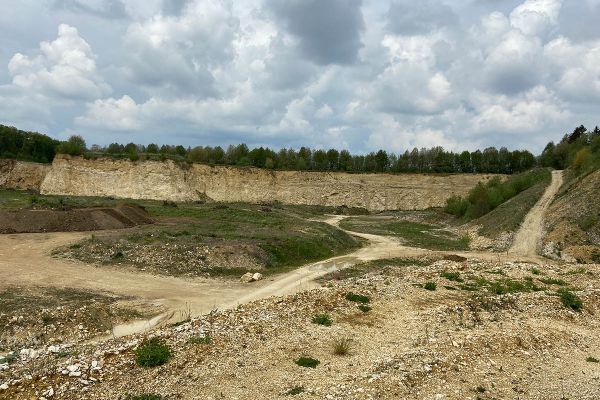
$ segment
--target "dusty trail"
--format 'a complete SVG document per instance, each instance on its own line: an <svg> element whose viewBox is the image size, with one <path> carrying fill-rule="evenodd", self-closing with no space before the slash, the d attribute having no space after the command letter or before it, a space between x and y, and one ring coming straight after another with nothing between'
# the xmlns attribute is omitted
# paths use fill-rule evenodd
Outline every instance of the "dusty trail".
<svg viewBox="0 0 600 400"><path fill-rule="evenodd" d="M544 228L544 217L547 210L563 183L563 171L553 171L551 184L547 188L543 195L540 199L530 211L525 218L519 230L515 236L513 243L509 251L510 254L524 256L535 256L538 252L538 248L541 244Z"/></svg>
<svg viewBox="0 0 600 400"><path fill-rule="evenodd" d="M347 231L351 234L366 239L370 244L349 254L310 264L292 271L250 285L229 280L198 278L183 278L152 275L137 271L111 267L98 267L78 262L51 257L51 251L58 247L73 243L85 237L90 233L49 233L0 235L0 289L11 286L31 286L64 287L107 292L139 298L166 307L167 312L148 321L136 321L115 327L114 335L120 336L145 330L159 324L176 321L182 318L181 313L189 311L193 315L203 314L215 309L231 308L241 304L268 297L284 295L318 287L315 280L331 271L353 265L359 262L396 257L416 257L431 254L456 254L466 257L494 261L522 261L539 262L543 260L533 252L505 254L482 252L441 252L403 246L397 239L383 236ZM334 216L324 221L339 228L339 223L345 216ZM553 180L552 188L560 187L559 174ZM536 204L533 221L538 221L537 213L544 214ZM554 192L549 193L546 200L549 204Z"/></svg>

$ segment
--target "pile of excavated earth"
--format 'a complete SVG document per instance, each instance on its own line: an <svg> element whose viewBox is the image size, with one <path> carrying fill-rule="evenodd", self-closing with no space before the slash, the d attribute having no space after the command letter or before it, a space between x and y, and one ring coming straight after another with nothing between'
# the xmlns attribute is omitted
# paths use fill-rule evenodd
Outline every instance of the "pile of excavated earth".
<svg viewBox="0 0 600 400"><path fill-rule="evenodd" d="M57 210L53 209L34 209L0 210L0 234L13 233L54 232L89 231L112 229L121 229L138 225L149 224L154 222L141 206L133 205L122 205L114 208L89 208Z"/></svg>

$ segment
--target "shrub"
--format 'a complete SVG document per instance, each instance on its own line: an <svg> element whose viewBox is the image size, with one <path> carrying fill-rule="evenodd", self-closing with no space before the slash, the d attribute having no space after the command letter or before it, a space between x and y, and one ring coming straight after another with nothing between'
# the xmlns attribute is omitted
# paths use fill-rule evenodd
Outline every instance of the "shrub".
<svg viewBox="0 0 600 400"><path fill-rule="evenodd" d="M582 307L582 300L574 293L567 289L562 289L557 292L560 297L562 303L565 307L570 308L578 312Z"/></svg>
<svg viewBox="0 0 600 400"><path fill-rule="evenodd" d="M444 271L440 273L440 276L448 280L458 282L463 282L463 280L461 277L459 272L456 272Z"/></svg>
<svg viewBox="0 0 600 400"><path fill-rule="evenodd" d="M539 275L541 272L538 268L534 267L532 268L531 269L531 273L535 275Z"/></svg>
<svg viewBox="0 0 600 400"><path fill-rule="evenodd" d="M370 302L370 298L367 296L362 295L351 292L348 292L345 297L348 300L354 302L361 303L365 304Z"/></svg>
<svg viewBox="0 0 600 400"><path fill-rule="evenodd" d="M328 326L328 327L332 325L332 321L329 315L327 314L318 314L314 316L313 315L312 322L315 324L326 326Z"/></svg>
<svg viewBox="0 0 600 400"><path fill-rule="evenodd" d="M77 135L72 135L67 141L63 142L58 146L57 151L59 153L66 154L74 156L78 156L83 154L86 150L86 144L84 140L81 136Z"/></svg>
<svg viewBox="0 0 600 400"><path fill-rule="evenodd" d="M435 291L436 289L436 283L429 281L425 283L424 286L425 289L431 291Z"/></svg>
<svg viewBox="0 0 600 400"><path fill-rule="evenodd" d="M343 356L348 354L350 350L351 344L351 340L346 338L341 338L343 339L338 339L334 341L333 346L333 352L336 356L337 355Z"/></svg>
<svg viewBox="0 0 600 400"><path fill-rule="evenodd" d="M294 361L299 366L309 368L316 368L320 363L320 361L316 359L309 357L301 357Z"/></svg>
<svg viewBox="0 0 600 400"><path fill-rule="evenodd" d="M553 285L564 286L568 284L563 280L559 279L547 278L538 278L539 281L545 284L549 285Z"/></svg>
<svg viewBox="0 0 600 400"><path fill-rule="evenodd" d="M145 339L135 351L136 362L139 366L146 367L153 367L165 364L171 356L171 351L165 342L159 338Z"/></svg>
<svg viewBox="0 0 600 400"><path fill-rule="evenodd" d="M597 358L589 356L589 357L586 358L586 361L589 362L596 363L600 363L600 359L599 361Z"/></svg>

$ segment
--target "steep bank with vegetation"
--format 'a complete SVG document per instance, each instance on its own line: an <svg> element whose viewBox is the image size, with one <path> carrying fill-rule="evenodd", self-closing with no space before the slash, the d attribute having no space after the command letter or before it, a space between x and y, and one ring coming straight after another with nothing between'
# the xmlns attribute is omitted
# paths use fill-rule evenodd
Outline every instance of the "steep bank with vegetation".
<svg viewBox="0 0 600 400"><path fill-rule="evenodd" d="M55 158L51 169L41 186L41 193L57 195L93 196L139 199L152 199L176 201L209 201L263 203L276 201L286 204L361 207L371 211L423 209L442 206L450 195L463 195L478 182L490 180L494 175L478 174L448 174L444 175L410 174L351 174L339 172L271 171L262 169L204 165L182 163L178 164L172 161L138 161L103 159L94 160L60 155Z"/></svg>
<svg viewBox="0 0 600 400"><path fill-rule="evenodd" d="M51 166L46 164L22 161L11 159L0 159L0 188L10 189L29 190L39 191L42 182L45 178Z"/></svg>

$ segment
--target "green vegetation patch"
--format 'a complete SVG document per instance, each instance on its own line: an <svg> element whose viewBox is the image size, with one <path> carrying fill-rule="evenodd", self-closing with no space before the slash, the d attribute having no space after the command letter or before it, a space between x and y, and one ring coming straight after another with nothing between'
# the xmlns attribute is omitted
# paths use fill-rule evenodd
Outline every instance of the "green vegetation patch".
<svg viewBox="0 0 600 400"><path fill-rule="evenodd" d="M326 326L328 327L332 325L332 321L331 317L327 314L318 314L314 316L313 315L312 321L314 324Z"/></svg>
<svg viewBox="0 0 600 400"><path fill-rule="evenodd" d="M164 398L160 395L156 394L141 394L137 395L129 395L124 399L127 400L161 400Z"/></svg>
<svg viewBox="0 0 600 400"><path fill-rule="evenodd" d="M448 280L456 282L463 282L464 280L461 276L459 272L455 271L444 271L440 273L440 276Z"/></svg>
<svg viewBox="0 0 600 400"><path fill-rule="evenodd" d="M429 281L425 283L423 287L424 287L424 289L431 291L435 291L437 287L436 283L434 282Z"/></svg>
<svg viewBox="0 0 600 400"><path fill-rule="evenodd" d="M304 392L305 390L303 386L294 386L294 387L289 389L285 394L288 396L292 396L300 394Z"/></svg>
<svg viewBox="0 0 600 400"><path fill-rule="evenodd" d="M212 343L212 337L207 335L203 336L194 336L190 337L187 341L188 344L192 344L207 345Z"/></svg>
<svg viewBox="0 0 600 400"><path fill-rule="evenodd" d="M448 199L445 209L447 213L454 215L459 218L463 218L468 221L478 218L488 213L515 196L539 183L545 182L546 186L551 180L551 173L549 169L543 168L529 171L509 177L505 182L497 177L493 178L486 183L480 183L472 189L466 197L454 196Z"/></svg>
<svg viewBox="0 0 600 400"><path fill-rule="evenodd" d="M468 236L458 236L450 232L446 231L435 225L414 222L406 220L390 219L386 219L378 217L355 217L348 218L340 222L340 227L346 230L365 233L390 236L401 237L407 246L436 250L465 250L469 249L470 240Z"/></svg>
<svg viewBox="0 0 600 400"><path fill-rule="evenodd" d="M348 292L345 296L345 298L349 301L355 302L357 303L361 303L365 304L370 302L370 298L369 297L364 295L358 294L352 292Z"/></svg>
<svg viewBox="0 0 600 400"><path fill-rule="evenodd" d="M297 365L302 367L309 368L316 368L320 363L320 361L316 359L309 357L305 357L303 356L294 361Z"/></svg>
<svg viewBox="0 0 600 400"><path fill-rule="evenodd" d="M237 203L233 204L210 204L178 203L176 207L158 202L142 202L146 209L157 221L154 225L136 228L135 233L128 232L104 233L78 243L78 247L63 248L56 254L88 262L127 265L166 275L204 276L208 275L219 276L226 275L239 276L251 269L262 268L261 272L266 275L285 271L312 262L325 259L348 252L361 246L361 242L350 235L326 223L304 219L283 206L265 211L261 205ZM209 254L219 251L224 255L210 258ZM243 265L237 255L244 259Z"/></svg>
<svg viewBox="0 0 600 400"><path fill-rule="evenodd" d="M135 360L137 365L144 367L154 367L162 365L168 362L172 355L169 347L164 340L155 337L153 338L144 340L135 351Z"/></svg>
<svg viewBox="0 0 600 400"><path fill-rule="evenodd" d="M559 296L562 304L566 307L576 311L580 311L583 305L582 301L575 293L565 288L561 288L557 293Z"/></svg>

